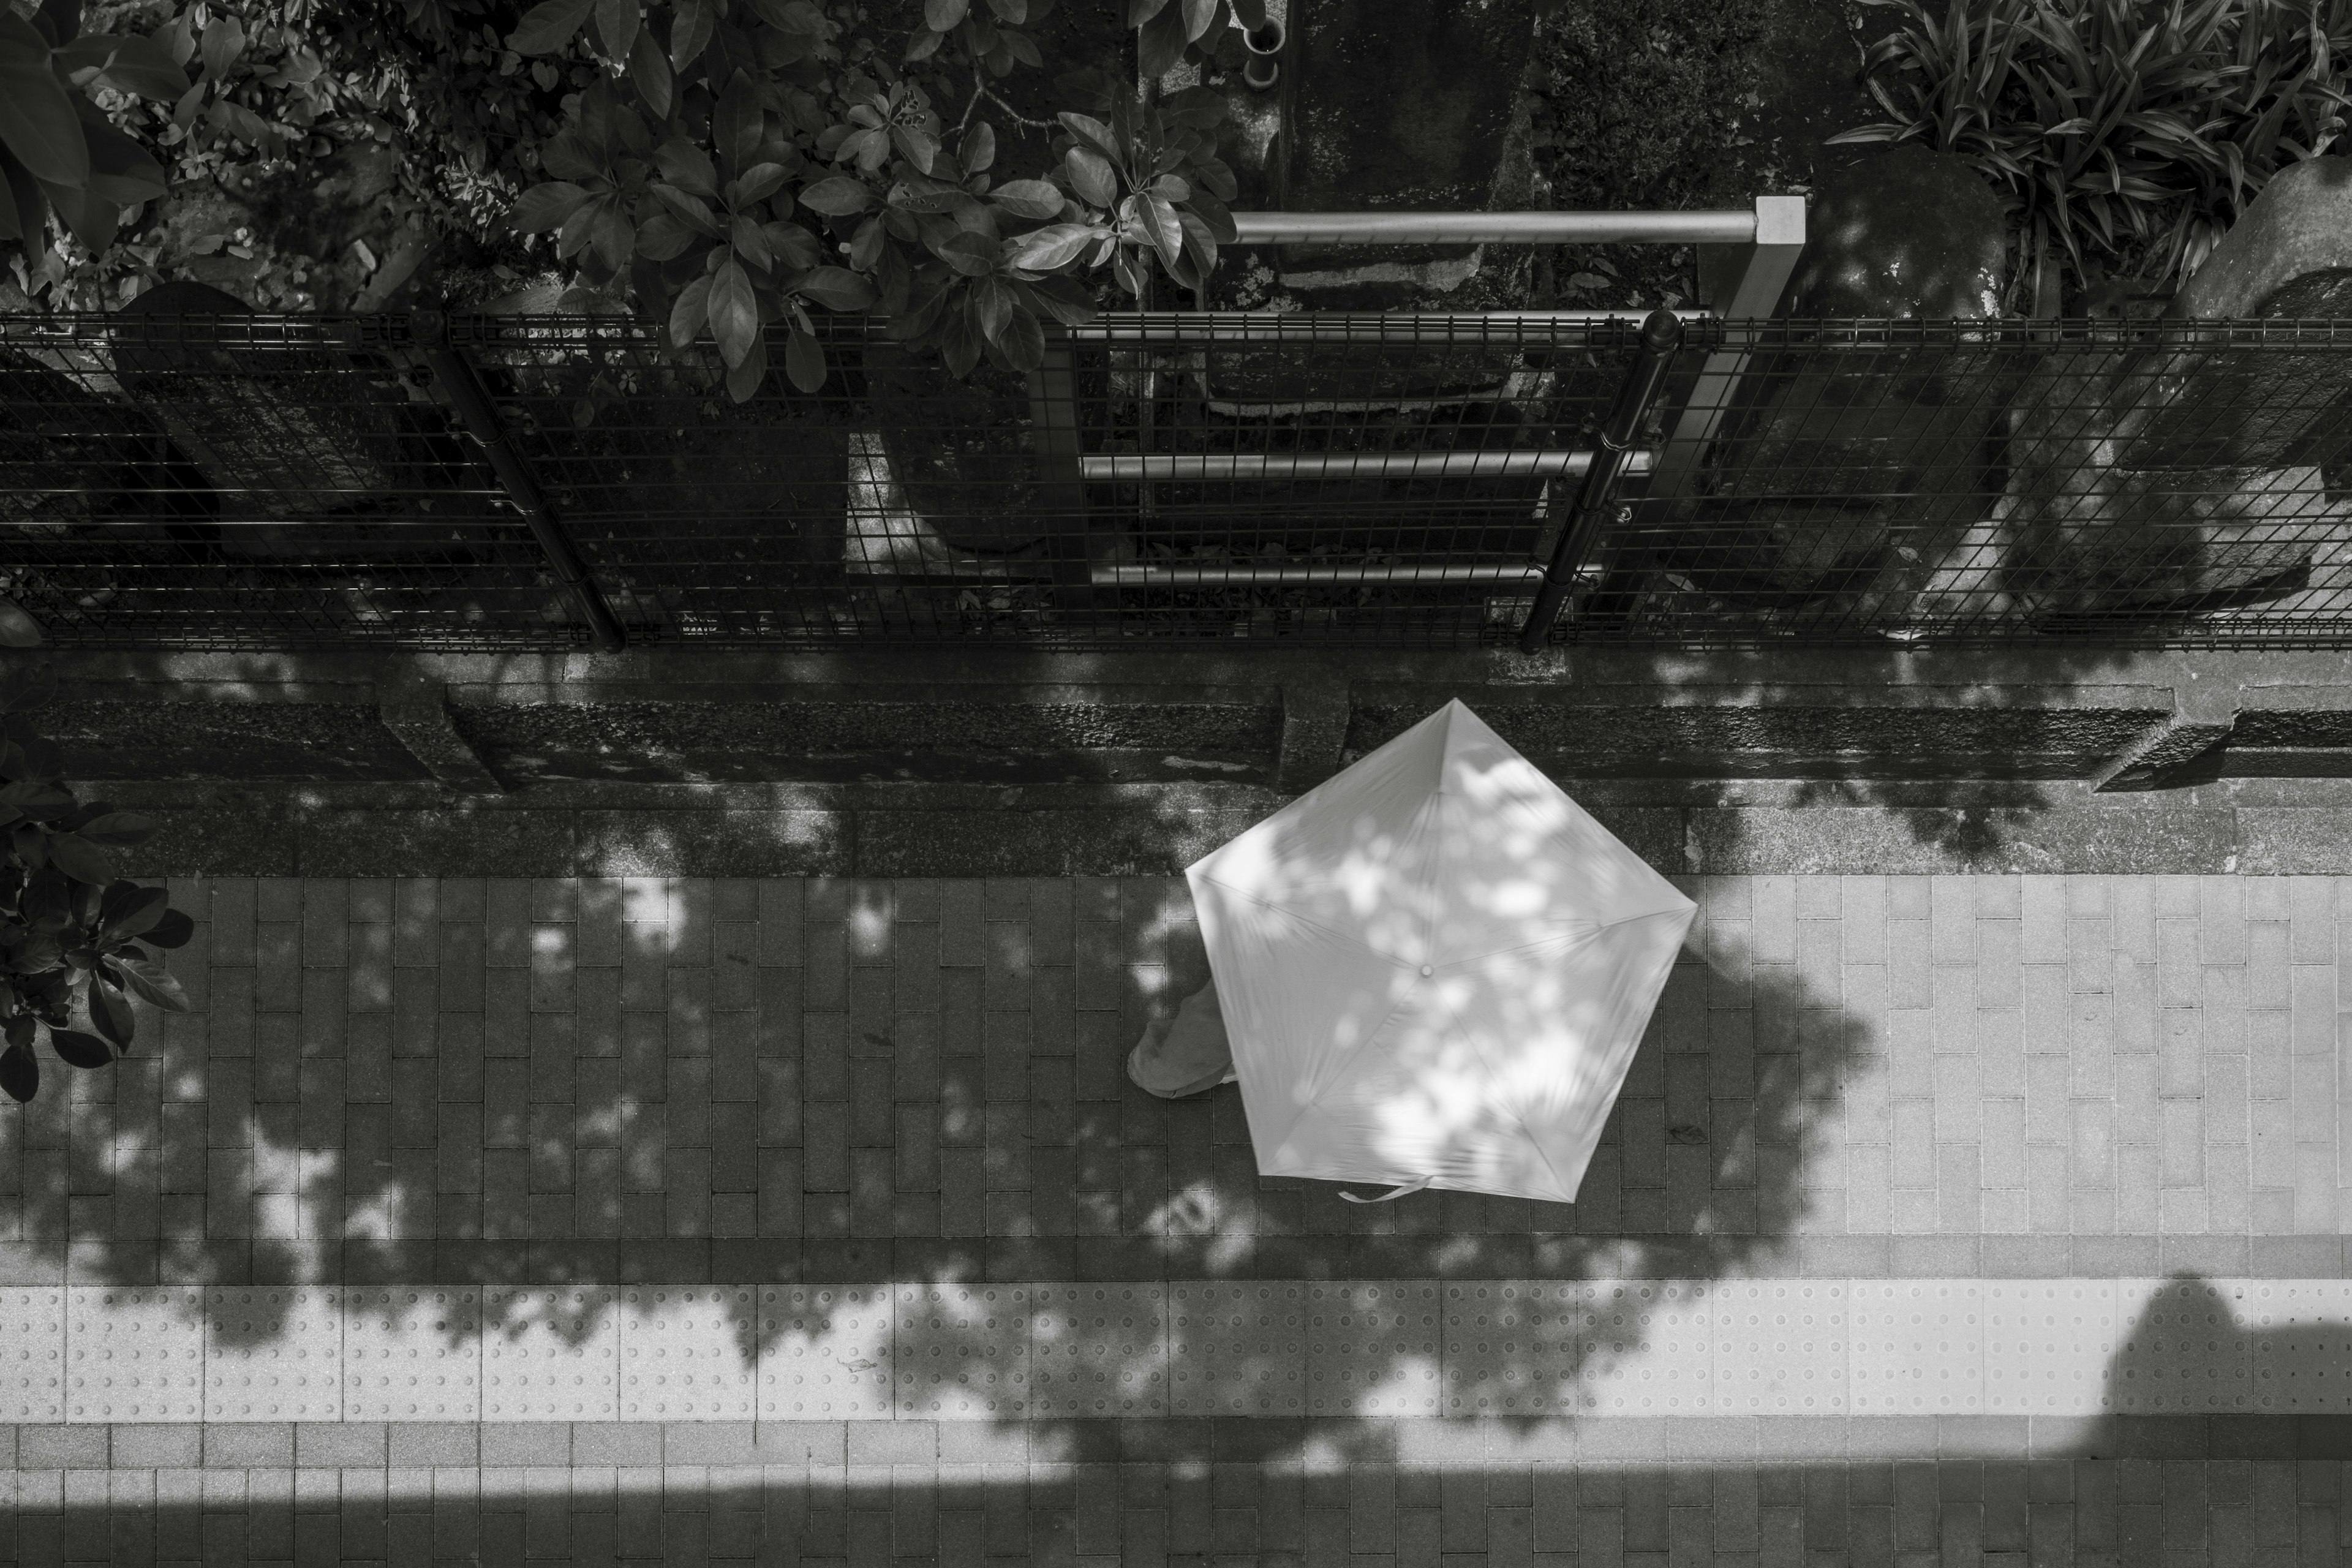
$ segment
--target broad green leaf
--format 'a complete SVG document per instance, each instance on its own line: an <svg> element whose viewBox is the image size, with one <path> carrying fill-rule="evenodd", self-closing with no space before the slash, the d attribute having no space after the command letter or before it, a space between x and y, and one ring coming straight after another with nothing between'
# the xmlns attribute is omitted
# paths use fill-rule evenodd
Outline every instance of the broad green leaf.
<svg viewBox="0 0 2352 1568"><path fill-rule="evenodd" d="M509 215L509 223L517 233L528 234L560 228L589 197L591 193L576 183L552 180L525 189Z"/></svg>
<svg viewBox="0 0 2352 1568"><path fill-rule="evenodd" d="M1048 220L1060 215L1065 200L1062 191L1048 182L1041 180L1019 180L992 189L989 199L1019 217Z"/></svg>
<svg viewBox="0 0 2352 1568"><path fill-rule="evenodd" d="M1068 265L1106 235L1097 226L1076 224L1057 224L1020 236L1006 243L1007 258L1016 269L1027 272L1048 272Z"/></svg>
<svg viewBox="0 0 2352 1568"><path fill-rule="evenodd" d="M850 312L864 310L871 307L877 296L873 284L856 273L842 268L827 266L816 268L794 285L796 290L834 310Z"/></svg>
<svg viewBox="0 0 2352 1568"><path fill-rule="evenodd" d="M154 41L133 34L92 40L106 44L108 52L94 84L132 96L159 100L173 100L188 91L191 84L186 75L164 47Z"/></svg>
<svg viewBox="0 0 2352 1568"><path fill-rule="evenodd" d="M1129 28L1140 27L1157 16L1170 0L1129 0L1127 24Z"/></svg>
<svg viewBox="0 0 2352 1568"><path fill-rule="evenodd" d="M950 32L963 21L969 10L969 0L924 0L924 23L933 30L941 33Z"/></svg>
<svg viewBox="0 0 2352 1568"><path fill-rule="evenodd" d="M680 137L663 142L655 152L656 163L668 182L706 200L717 200L719 195L716 166L706 152Z"/></svg>
<svg viewBox="0 0 2352 1568"><path fill-rule="evenodd" d="M241 18L233 14L219 17L205 27L200 37L200 51L205 77L220 81L244 55L247 40Z"/></svg>
<svg viewBox="0 0 2352 1568"><path fill-rule="evenodd" d="M1093 148L1082 145L1073 147L1065 154L1065 169L1075 192L1081 200L1098 207L1109 207L1118 198L1118 180L1112 163Z"/></svg>
<svg viewBox="0 0 2352 1568"><path fill-rule="evenodd" d="M755 333L741 363L729 365L726 380L730 398L737 403L746 402L755 395L764 381L766 371L765 335Z"/></svg>
<svg viewBox="0 0 2352 1568"><path fill-rule="evenodd" d="M131 990L152 1005L172 1012L188 1012L190 1005L179 979L153 961L121 955L113 961Z"/></svg>
<svg viewBox="0 0 2352 1568"><path fill-rule="evenodd" d="M1118 139L1111 128L1101 121L1086 115L1064 110L1056 116L1059 122L1081 142L1116 163L1122 156Z"/></svg>
<svg viewBox="0 0 2352 1568"><path fill-rule="evenodd" d="M699 339L707 321L707 307L713 279L708 276L692 279L681 289L671 310L667 325L671 342L680 348Z"/></svg>
<svg viewBox="0 0 2352 1568"><path fill-rule="evenodd" d="M898 153L926 176L931 173L939 150L938 140L928 132L913 126L895 125L891 128L891 141Z"/></svg>
<svg viewBox="0 0 2352 1568"><path fill-rule="evenodd" d="M52 1027L49 1032L50 1042L58 1056L69 1065L80 1069L94 1069L111 1066L122 1054L116 1047L96 1036L79 1031Z"/></svg>
<svg viewBox="0 0 2352 1568"><path fill-rule="evenodd" d="M724 233L709 205L700 198L666 182L656 182L649 186L650 194L680 220L706 237L716 239L724 237Z"/></svg>
<svg viewBox="0 0 2352 1568"><path fill-rule="evenodd" d="M713 335L725 363L731 368L742 363L761 332L757 299L749 276L739 263L730 258L713 276L707 309Z"/></svg>
<svg viewBox="0 0 2352 1568"><path fill-rule="evenodd" d="M11 13L0 11L0 142L35 177L47 183L79 190L89 175L89 157L81 124L69 94L50 68L48 45L29 23Z"/></svg>
<svg viewBox="0 0 2352 1568"><path fill-rule="evenodd" d="M4 1051L0 1051L0 1090L20 1103L29 1102L38 1093L39 1071L37 1062L29 1047L20 1044L12 1044Z"/></svg>
<svg viewBox="0 0 2352 1568"><path fill-rule="evenodd" d="M795 330L789 335L785 353L786 376L795 387L805 394L814 394L821 390L825 381L826 370L822 348L812 334Z"/></svg>
<svg viewBox="0 0 2352 1568"><path fill-rule="evenodd" d="M985 121L974 125L958 148L958 160L968 174L977 174L987 170L992 165L996 153L996 137L992 126Z"/></svg>
<svg viewBox="0 0 2352 1568"><path fill-rule="evenodd" d="M656 118L667 120L671 111L675 92L675 77L672 64L647 29L637 33L628 53L630 80Z"/></svg>
<svg viewBox="0 0 2352 1568"><path fill-rule="evenodd" d="M523 15L515 31L506 40L509 47L524 56L538 56L556 53L569 45L585 23L597 0L543 0Z"/></svg>
<svg viewBox="0 0 2352 1568"><path fill-rule="evenodd" d="M861 182L836 174L814 184L798 192L799 204L812 210L829 216L846 216L866 210L872 204L871 192Z"/></svg>
<svg viewBox="0 0 2352 1568"><path fill-rule="evenodd" d="M101 941L127 940L143 934L158 922L168 907L168 893L165 889L143 888L107 910L98 933Z"/></svg>
<svg viewBox="0 0 2352 1568"><path fill-rule="evenodd" d="M747 207L766 199L782 187L789 174L783 164L771 162L758 164L747 170L730 184L727 195L729 205L738 208Z"/></svg>
<svg viewBox="0 0 2352 1568"><path fill-rule="evenodd" d="M51 863L77 881L102 885L114 879L117 874L111 859L99 846L75 833L57 834L49 841L48 851Z"/></svg>
<svg viewBox="0 0 2352 1568"><path fill-rule="evenodd" d="M595 31L604 59L618 63L628 59L637 38L641 21L638 0L596 0L593 16Z"/></svg>
<svg viewBox="0 0 2352 1568"><path fill-rule="evenodd" d="M712 113L711 136L723 159L740 170L757 161L757 152L765 135L764 113L759 100L759 90L749 73L739 70L727 84Z"/></svg>
<svg viewBox="0 0 2352 1568"><path fill-rule="evenodd" d="M683 75L701 58L712 35L715 18L710 0L680 0L671 23L668 56L675 71Z"/></svg>
<svg viewBox="0 0 2352 1568"><path fill-rule="evenodd" d="M1223 9L1225 0L1181 0L1184 33L1187 41L1198 41L1206 34Z"/></svg>
<svg viewBox="0 0 2352 1568"><path fill-rule="evenodd" d="M88 986L89 1007L92 1023L105 1038L127 1050L135 1036L135 1016L131 1005L109 982L128 984L119 965L101 967L99 979Z"/></svg>
<svg viewBox="0 0 2352 1568"><path fill-rule="evenodd" d="M184 946L194 936L193 920L182 910L167 910L162 920L145 934L145 940L150 946L168 950Z"/></svg>

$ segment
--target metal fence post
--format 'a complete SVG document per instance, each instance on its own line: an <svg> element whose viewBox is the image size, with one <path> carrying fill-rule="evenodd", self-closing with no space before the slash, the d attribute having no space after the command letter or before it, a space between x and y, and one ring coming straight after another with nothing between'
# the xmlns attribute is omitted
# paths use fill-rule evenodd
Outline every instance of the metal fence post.
<svg viewBox="0 0 2352 1568"><path fill-rule="evenodd" d="M1759 320L1772 316L1801 253L1806 238L1806 198L1800 196L1759 196L1755 199L1756 239L1742 250L1738 273L1726 300L1708 302L1713 315L1720 321ZM1709 354L1651 473L1644 495L1648 500L1675 499L1696 474L1699 459L1719 428L1752 352L1746 341L1732 341Z"/></svg>
<svg viewBox="0 0 2352 1568"><path fill-rule="evenodd" d="M621 624L591 577L522 456L512 443L474 365L459 347L449 342L446 316L437 311L418 311L411 318L417 342L437 385L478 444L508 497L523 517L546 560L588 624L599 651L620 652L627 642Z"/></svg>
<svg viewBox="0 0 2352 1568"><path fill-rule="evenodd" d="M1657 310L1645 318L1640 330L1638 351L1600 437L1600 447L1584 474L1517 642L1522 653L1539 652L1578 574L1597 541L1629 448L1636 440L1683 339L1682 322L1671 310Z"/></svg>
<svg viewBox="0 0 2352 1568"><path fill-rule="evenodd" d="M1065 610L1091 609L1089 518L1082 470L1074 360L1067 329L1055 323L1046 325L1044 362L1028 374L1027 383L1040 476L1039 495L1055 527L1050 534L1056 606Z"/></svg>

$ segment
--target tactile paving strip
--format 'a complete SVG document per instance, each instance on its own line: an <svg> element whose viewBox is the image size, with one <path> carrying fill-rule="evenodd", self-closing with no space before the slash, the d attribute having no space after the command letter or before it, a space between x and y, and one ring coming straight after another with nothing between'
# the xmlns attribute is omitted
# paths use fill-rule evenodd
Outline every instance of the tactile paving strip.
<svg viewBox="0 0 2352 1568"><path fill-rule="evenodd" d="M57 1423L64 1419L66 1342L65 1289L61 1287L11 1286L0 1289L0 1424Z"/></svg>
<svg viewBox="0 0 2352 1568"><path fill-rule="evenodd" d="M751 1420L757 1415L756 1350L753 1292L750 1288L639 1286L621 1291L619 1318L620 1413L625 1420Z"/></svg>
<svg viewBox="0 0 2352 1568"><path fill-rule="evenodd" d="M119 1288L68 1287L67 1291L67 1355L66 1420L79 1422L195 1422L205 1419L203 1289L197 1287Z"/></svg>
<svg viewBox="0 0 2352 1568"><path fill-rule="evenodd" d="M1202 1416L1225 1413L1226 1380L1216 1365L1216 1348L1229 1337L1244 1333L1241 1306L1244 1286L1229 1281L1171 1282L1167 1288L1166 1356L1169 1414L1178 1416Z"/></svg>
<svg viewBox="0 0 2352 1568"><path fill-rule="evenodd" d="M1653 1416L1685 1416L1713 1414L1716 1310L1710 1287L1678 1283L1611 1283L1593 1291L1595 1348L1587 1408L1600 1414Z"/></svg>
<svg viewBox="0 0 2352 1568"><path fill-rule="evenodd" d="M892 1286L856 1287L810 1286L762 1288L759 1301L761 1354L757 1415L763 1420L863 1420L889 1418L895 1412L891 1359L895 1306Z"/></svg>
<svg viewBox="0 0 2352 1568"><path fill-rule="evenodd" d="M1029 1394L1030 1288L1011 1283L971 1286L901 1285L895 1288L896 1329L892 1352L896 1391L896 1412L899 1416L931 1419L1016 1419L1025 1415Z"/></svg>
<svg viewBox="0 0 2352 1568"><path fill-rule="evenodd" d="M1297 1282L1256 1281L1239 1284L1223 1307L1223 1320L1206 1349L1209 1377L1207 1414L1290 1418L1305 1414L1307 1369L1307 1287ZM1195 1358L1192 1345L1180 1343L1171 1327L1170 1342L1171 1375Z"/></svg>
<svg viewBox="0 0 2352 1568"><path fill-rule="evenodd" d="M2116 1281L2109 1279L2071 1279L2052 1281L1990 1280L1983 1283L1985 1412L1995 1415L2095 1415L2107 1407L2106 1372L2113 1353L2116 1330Z"/></svg>
<svg viewBox="0 0 2352 1568"><path fill-rule="evenodd" d="M1441 1287L1435 1282L1389 1282L1374 1283L1314 1283L1307 1288L1307 1413L1310 1415L1349 1415L1387 1417L1433 1416L1440 1414L1443 1394L1441 1363L1444 1306Z"/></svg>
<svg viewBox="0 0 2352 1568"><path fill-rule="evenodd" d="M334 1286L253 1288L215 1287L205 1291L204 1319L205 1419L227 1422L336 1421L342 1419L344 1291Z"/></svg>
<svg viewBox="0 0 2352 1568"><path fill-rule="evenodd" d="M1591 1347L1591 1288L1572 1283L1500 1281L1448 1284L1445 1288L1444 1334L1442 1355L1443 1414L1451 1418L1570 1414L1578 1401L1578 1372Z"/></svg>
<svg viewBox="0 0 2352 1568"><path fill-rule="evenodd" d="M468 1288L413 1286L371 1287L347 1287L343 1336L343 1419L347 1421L478 1421L481 1418L483 1348L479 1290Z"/></svg>
<svg viewBox="0 0 2352 1568"><path fill-rule="evenodd" d="M2255 1410L2281 1414L2352 1414L2352 1279L2324 1280L2252 1280L2237 1282L2237 1307L2249 1341L2251 1400Z"/></svg>
<svg viewBox="0 0 2352 1568"><path fill-rule="evenodd" d="M1720 1285L1715 1289L1716 1329L1714 1408L1717 1415L1843 1415L1848 1410L1847 1293L1844 1282L1832 1280L1776 1280Z"/></svg>
<svg viewBox="0 0 2352 1568"><path fill-rule="evenodd" d="M616 1290L599 1287L494 1289L484 1294L482 1418L487 1421L588 1421L614 1419L618 1412L619 1353Z"/></svg>
<svg viewBox="0 0 2352 1568"><path fill-rule="evenodd" d="M1983 1411L1984 1368L1982 1282L1973 1280L1916 1279L1854 1282L1849 1288L1849 1363L1853 1415L1978 1414Z"/></svg>
<svg viewBox="0 0 2352 1568"><path fill-rule="evenodd" d="M1167 1339L1168 1286L1133 1282L1076 1285L1042 1285L1032 1287L1031 1409L1044 1416L1130 1417L1165 1415L1168 1412Z"/></svg>
<svg viewBox="0 0 2352 1568"><path fill-rule="evenodd" d="M2241 1330L2225 1286L2198 1279L2150 1282L2141 1310L2119 1325L2117 1348L2107 1376L2119 1413L2170 1415L2251 1410L2251 1338Z"/></svg>

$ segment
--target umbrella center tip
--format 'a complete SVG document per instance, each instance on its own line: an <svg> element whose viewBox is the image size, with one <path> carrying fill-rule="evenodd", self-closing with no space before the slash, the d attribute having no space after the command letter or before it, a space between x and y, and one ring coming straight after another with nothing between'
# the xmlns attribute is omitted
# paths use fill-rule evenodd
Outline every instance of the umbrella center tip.
<svg viewBox="0 0 2352 1568"><path fill-rule="evenodd" d="M1420 966L1420 974L1424 977L1433 976L1433 966L1425 963Z"/></svg>

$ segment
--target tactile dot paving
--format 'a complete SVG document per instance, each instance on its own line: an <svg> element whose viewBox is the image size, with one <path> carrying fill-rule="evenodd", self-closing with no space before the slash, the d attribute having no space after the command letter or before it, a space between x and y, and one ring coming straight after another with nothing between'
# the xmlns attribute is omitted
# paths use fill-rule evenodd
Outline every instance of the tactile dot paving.
<svg viewBox="0 0 2352 1568"><path fill-rule="evenodd" d="M1719 1415L1841 1415L1847 1410L1847 1306L1844 1282L1833 1280L1773 1280L1721 1285L1716 1288L1715 1412Z"/></svg>
<svg viewBox="0 0 2352 1568"><path fill-rule="evenodd" d="M903 1417L964 1420L1020 1417L1027 1413L1030 1298L1027 1287L1007 1284L964 1286L901 1284L895 1289L896 1331L891 1358L895 1373L897 1414Z"/></svg>
<svg viewBox="0 0 2352 1568"><path fill-rule="evenodd" d="M1442 1351L1443 1414L1449 1418L1567 1414L1579 1405L1577 1372L1590 1346L1591 1289L1580 1284L1531 1281L1484 1281L1450 1284L1444 1288L1444 1333Z"/></svg>
<svg viewBox="0 0 2352 1568"><path fill-rule="evenodd" d="M1244 1286L1227 1281L1171 1282L1167 1287L1167 1335L1168 1413L1176 1416L1202 1416L1226 1413L1226 1392L1216 1362L1216 1351L1228 1336L1242 1333L1241 1300Z"/></svg>
<svg viewBox="0 0 2352 1568"><path fill-rule="evenodd" d="M2086 1415L2109 1408L2105 1374L2115 1346L2116 1317L2115 1281L2106 1279L2068 1279L2053 1281L1986 1281L1982 1288L1984 1323L1985 1412L1996 1415Z"/></svg>
<svg viewBox="0 0 2352 1568"><path fill-rule="evenodd" d="M343 1366L343 1419L347 1421L479 1421L482 1412L482 1344L480 1292L477 1289L431 1286L353 1287L346 1289Z"/></svg>
<svg viewBox="0 0 2352 1568"><path fill-rule="evenodd" d="M338 1421L342 1418L343 1292L335 1286L246 1288L216 1287L205 1290L204 1320L205 1418L209 1421Z"/></svg>
<svg viewBox="0 0 2352 1568"><path fill-rule="evenodd" d="M1624 1282L1601 1287L1594 1291L1596 1353L1587 1408L1606 1414L1655 1416L1708 1415L1714 1410L1715 1310L1710 1287L1683 1283Z"/></svg>
<svg viewBox="0 0 2352 1568"><path fill-rule="evenodd" d="M752 1290L743 1287L638 1287L621 1292L619 1331L621 1415L628 1421L752 1419L757 1414L755 1330Z"/></svg>
<svg viewBox="0 0 2352 1568"><path fill-rule="evenodd" d="M881 1419L893 1415L892 1343L895 1302L890 1286L862 1287L767 1287L760 1291L759 1417L763 1420Z"/></svg>
<svg viewBox="0 0 2352 1568"><path fill-rule="evenodd" d="M65 1294L63 1287L0 1287L0 1424L46 1424L62 1421L64 1414L66 1337Z"/></svg>
<svg viewBox="0 0 2352 1568"><path fill-rule="evenodd" d="M1033 1296L1030 1404L1039 1415L1099 1417L1167 1415L1166 1287L1159 1283L1127 1283L1035 1286Z"/></svg>
<svg viewBox="0 0 2352 1568"><path fill-rule="evenodd" d="M1917 1279L1854 1282L1849 1287L1850 1382L1853 1414L1976 1414L1983 1409L1983 1328L1980 1282L1972 1280Z"/></svg>
<svg viewBox="0 0 2352 1568"><path fill-rule="evenodd" d="M483 1420L609 1420L617 1415L619 1375L617 1292L607 1287L492 1289L483 1298Z"/></svg>
<svg viewBox="0 0 2352 1568"><path fill-rule="evenodd" d="M1392 1417L1437 1415L1442 1403L1443 1299L1435 1282L1394 1281L1377 1283L1317 1283L1307 1287L1307 1411L1309 1416L1333 1415Z"/></svg>
<svg viewBox="0 0 2352 1568"><path fill-rule="evenodd" d="M68 1287L66 1309L68 1320L66 1420L73 1422L193 1422L204 1419L203 1290L194 1286L132 1289Z"/></svg>
<svg viewBox="0 0 2352 1568"><path fill-rule="evenodd" d="M2126 1414L2171 1415L2251 1409L2249 1339L2239 1331L2232 1307L2218 1284L2197 1279L2162 1281L2146 1294L2145 1304L2134 1318L2118 1321L2116 1349L2109 1376L2119 1412Z"/></svg>
<svg viewBox="0 0 2352 1568"><path fill-rule="evenodd" d="M1305 1414L1307 1365L1306 1287L1297 1282L1259 1281L1241 1284L1225 1306L1223 1330L1207 1346L1213 1389L1211 1414L1290 1418ZM1171 1375L1190 1355L1190 1347L1180 1347L1171 1330Z"/></svg>
<svg viewBox="0 0 2352 1568"><path fill-rule="evenodd" d="M2352 1414L2352 1279L2322 1280L2246 1280L2238 1305L2250 1343L2250 1382L2252 1408L2281 1414Z"/></svg>

